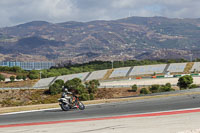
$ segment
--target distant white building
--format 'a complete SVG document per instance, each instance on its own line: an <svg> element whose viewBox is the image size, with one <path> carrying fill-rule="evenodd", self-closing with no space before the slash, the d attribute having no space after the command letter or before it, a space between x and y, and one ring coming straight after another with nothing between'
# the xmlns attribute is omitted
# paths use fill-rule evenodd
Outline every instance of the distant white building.
<svg viewBox="0 0 200 133"><path fill-rule="evenodd" d="M48 69L56 65L54 64L56 63L50 62L16 62L2 61L1 63L0 61L0 66L6 66L11 67L16 66L20 67L25 70L37 70Z"/></svg>

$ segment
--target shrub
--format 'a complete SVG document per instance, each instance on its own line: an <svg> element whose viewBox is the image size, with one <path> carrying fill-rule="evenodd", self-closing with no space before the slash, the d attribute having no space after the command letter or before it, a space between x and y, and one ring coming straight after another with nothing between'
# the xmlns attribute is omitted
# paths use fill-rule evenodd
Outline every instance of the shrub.
<svg viewBox="0 0 200 133"><path fill-rule="evenodd" d="M149 94L149 92L146 88L142 88L140 91L140 94Z"/></svg>
<svg viewBox="0 0 200 133"><path fill-rule="evenodd" d="M17 75L16 78L18 80L23 79L23 76L21 75Z"/></svg>
<svg viewBox="0 0 200 133"><path fill-rule="evenodd" d="M5 77L4 76L0 74L0 82L3 81L5 81Z"/></svg>
<svg viewBox="0 0 200 133"><path fill-rule="evenodd" d="M0 106L5 107L11 106L13 102L12 101L10 98L8 98L2 101L1 102L2 105Z"/></svg>
<svg viewBox="0 0 200 133"><path fill-rule="evenodd" d="M161 85L152 85L149 89L152 93L156 93L159 92L160 86Z"/></svg>
<svg viewBox="0 0 200 133"><path fill-rule="evenodd" d="M89 100L90 97L89 96L87 93L82 93L79 98L81 100L85 101Z"/></svg>
<svg viewBox="0 0 200 133"><path fill-rule="evenodd" d="M95 97L93 93L90 93L89 98L90 96L90 100L94 100Z"/></svg>
<svg viewBox="0 0 200 133"><path fill-rule="evenodd" d="M27 76L23 75L22 79L25 81L27 78Z"/></svg>
<svg viewBox="0 0 200 133"><path fill-rule="evenodd" d="M180 77L178 81L177 86L181 87L179 88L182 89L186 89L190 87L190 86L193 82L193 77L189 75L185 75L185 76Z"/></svg>
<svg viewBox="0 0 200 133"><path fill-rule="evenodd" d="M10 76L10 81L13 82L14 82L15 78L15 76Z"/></svg>
<svg viewBox="0 0 200 133"><path fill-rule="evenodd" d="M60 98L60 95L57 95L53 96L49 96L42 100L43 103L46 104L52 103L56 103L58 98Z"/></svg>
<svg viewBox="0 0 200 133"><path fill-rule="evenodd" d="M190 85L189 89L198 88L198 85L194 84Z"/></svg>
<svg viewBox="0 0 200 133"><path fill-rule="evenodd" d="M168 86L163 85L159 88L158 92L166 92L170 91L170 88L166 87Z"/></svg>
<svg viewBox="0 0 200 133"><path fill-rule="evenodd" d="M48 72L46 76L49 77L53 77L60 76L60 73L56 72L49 72L49 74Z"/></svg>
<svg viewBox="0 0 200 133"><path fill-rule="evenodd" d="M171 91L172 87L171 89L171 84L170 83L166 83L166 84L161 86L158 91L159 92L166 92Z"/></svg>
<svg viewBox="0 0 200 133"><path fill-rule="evenodd" d="M165 87L166 86L169 88L171 88L171 83L166 83Z"/></svg>
<svg viewBox="0 0 200 133"><path fill-rule="evenodd" d="M170 91L175 91L175 89L171 88Z"/></svg>
<svg viewBox="0 0 200 133"><path fill-rule="evenodd" d="M132 86L132 91L135 92L137 91L137 85L136 84Z"/></svg>
<svg viewBox="0 0 200 133"><path fill-rule="evenodd" d="M19 106L23 105L23 102L17 101L12 100L11 98L8 98L4 100L0 103L2 107L8 107L15 106Z"/></svg>
<svg viewBox="0 0 200 133"><path fill-rule="evenodd" d="M56 83L55 83L49 87L49 91L51 95L55 95L61 93L62 91L62 89L60 85Z"/></svg>
<svg viewBox="0 0 200 133"><path fill-rule="evenodd" d="M80 85L73 91L77 94L87 93L88 95L88 92L84 86L85 85L80 84L82 85Z"/></svg>
<svg viewBox="0 0 200 133"><path fill-rule="evenodd" d="M29 76L28 76L31 80L35 79L39 79L39 75L37 74L29 74Z"/></svg>

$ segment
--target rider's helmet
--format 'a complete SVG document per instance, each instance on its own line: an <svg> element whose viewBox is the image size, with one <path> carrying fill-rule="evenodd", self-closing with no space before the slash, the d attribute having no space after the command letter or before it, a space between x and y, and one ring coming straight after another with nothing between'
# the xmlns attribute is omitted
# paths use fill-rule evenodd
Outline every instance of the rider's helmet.
<svg viewBox="0 0 200 133"><path fill-rule="evenodd" d="M68 92L68 89L64 87L63 88L63 92Z"/></svg>
<svg viewBox="0 0 200 133"><path fill-rule="evenodd" d="M68 92L68 89L66 88L63 90L66 92Z"/></svg>

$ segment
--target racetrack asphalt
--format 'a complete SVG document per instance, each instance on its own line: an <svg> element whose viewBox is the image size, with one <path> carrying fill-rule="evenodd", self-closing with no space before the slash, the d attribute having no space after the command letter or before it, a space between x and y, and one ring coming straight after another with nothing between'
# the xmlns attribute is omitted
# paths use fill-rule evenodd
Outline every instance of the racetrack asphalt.
<svg viewBox="0 0 200 133"><path fill-rule="evenodd" d="M200 106L200 95L196 94L190 94L192 95L187 95L172 97L159 98L147 99L131 101L122 102L114 103L101 104L97 105L87 106L85 110L83 111L77 110L63 111L60 109L56 109L40 111L23 113L15 114L4 115L0 115L0 125L16 124L25 123L26 123L53 121L69 120L80 119L97 118L106 117L137 114L142 113L156 112L172 110L178 110L192 108L199 108Z"/></svg>

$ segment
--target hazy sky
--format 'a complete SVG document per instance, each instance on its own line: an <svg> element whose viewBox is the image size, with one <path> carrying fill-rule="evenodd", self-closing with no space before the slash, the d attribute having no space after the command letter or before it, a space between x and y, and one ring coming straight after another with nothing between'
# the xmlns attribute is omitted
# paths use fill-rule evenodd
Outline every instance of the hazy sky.
<svg viewBox="0 0 200 133"><path fill-rule="evenodd" d="M10 26L36 20L40 20L47 21L55 23L59 22L72 21L81 21L102 20L107 20L123 18L130 16L162 16L166 17L189 18L200 18L200 0L0 0L0 27Z"/></svg>

